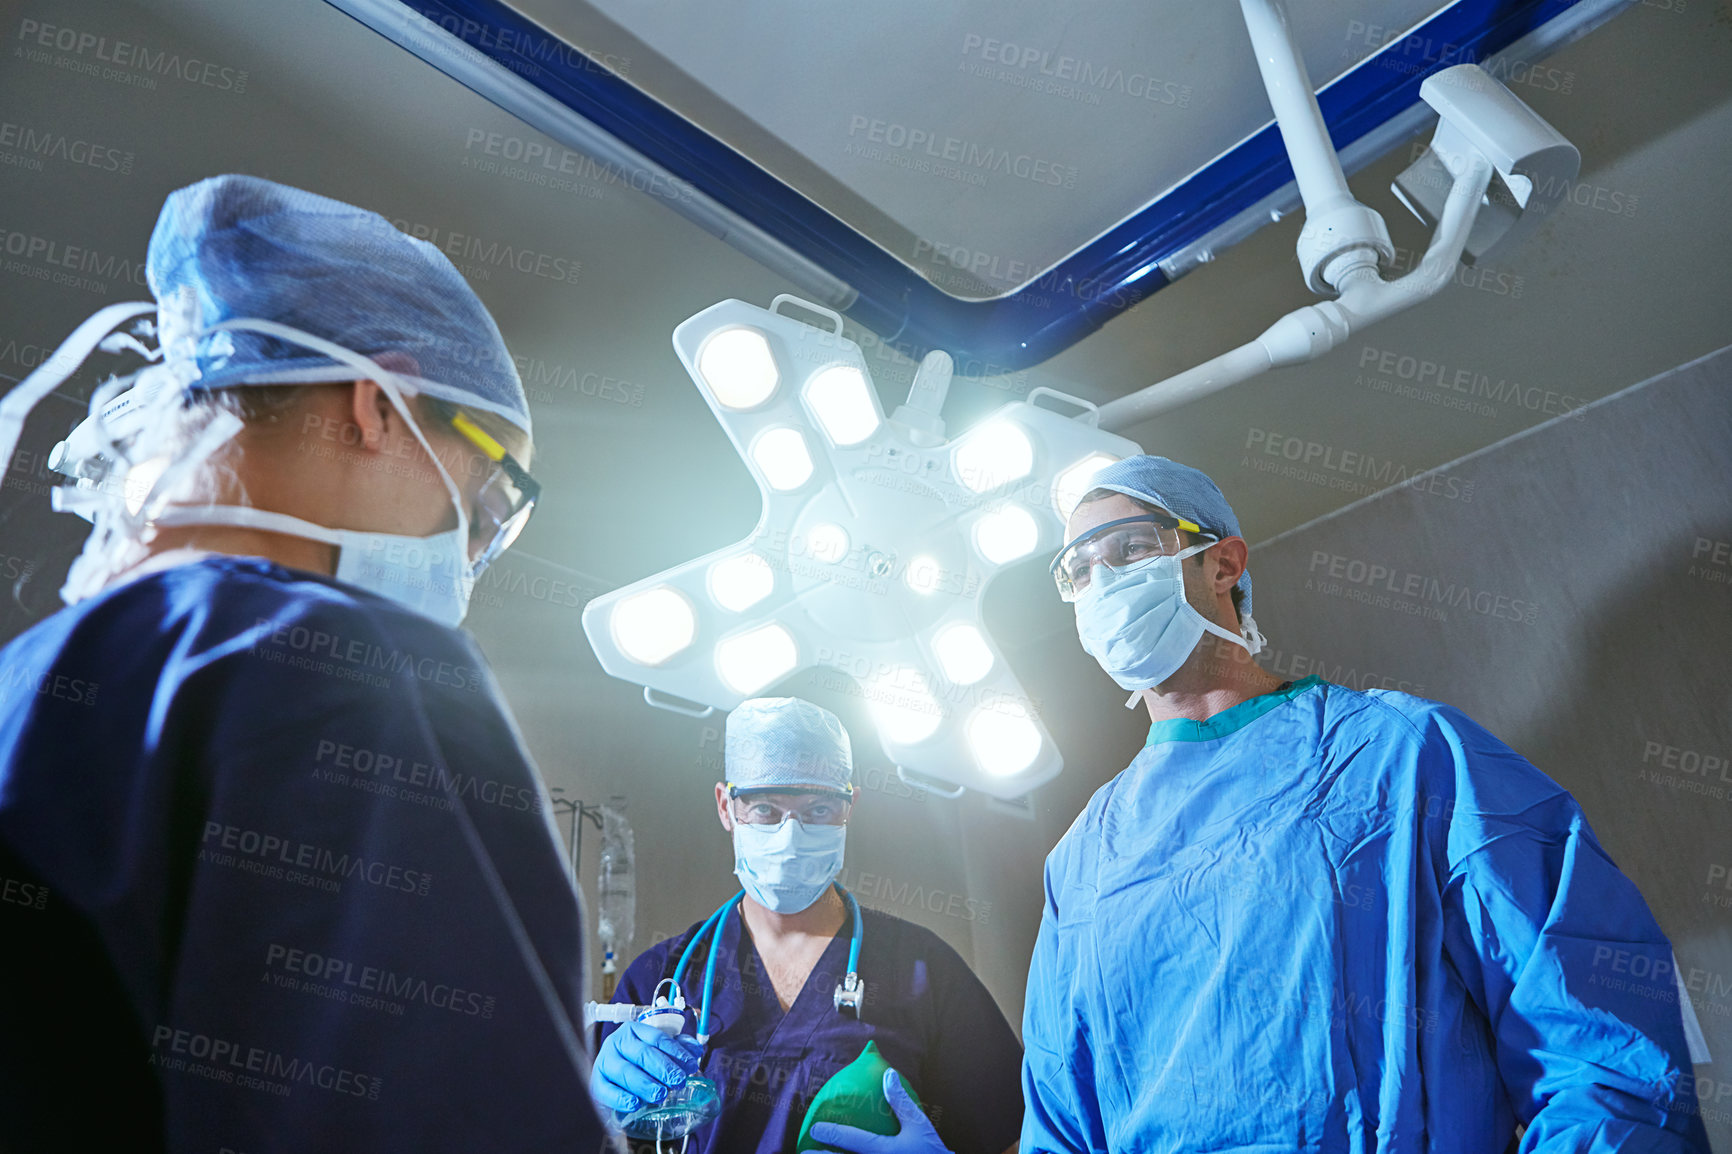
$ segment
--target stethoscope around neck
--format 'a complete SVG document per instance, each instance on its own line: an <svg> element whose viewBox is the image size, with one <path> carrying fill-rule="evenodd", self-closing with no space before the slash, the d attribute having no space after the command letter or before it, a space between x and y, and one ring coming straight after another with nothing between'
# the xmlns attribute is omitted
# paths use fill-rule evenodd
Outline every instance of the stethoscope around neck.
<svg viewBox="0 0 1732 1154"><path fill-rule="evenodd" d="M707 1045L710 1035L710 1021L713 985L723 926L729 912L738 906L744 896L743 892L733 896L705 920L684 948L671 980L676 990L684 989L688 967L706 933L711 935L710 949L705 966L697 1029L697 1039L700 1045ZM865 988L859 977L858 966L863 934L863 920L857 900L837 881L831 884L851 913L852 931L846 974L834 991L833 1000L835 1008L858 1019Z"/></svg>

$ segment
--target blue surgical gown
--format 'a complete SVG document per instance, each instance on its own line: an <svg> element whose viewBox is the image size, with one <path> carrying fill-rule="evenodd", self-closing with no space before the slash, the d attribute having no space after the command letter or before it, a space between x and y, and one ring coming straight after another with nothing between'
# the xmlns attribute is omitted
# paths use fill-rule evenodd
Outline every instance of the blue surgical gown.
<svg viewBox="0 0 1732 1154"><path fill-rule="evenodd" d="M0 652L0 881L31 900L0 903L0 1147L19 1150L326 1151L598 1151L603 1140L582 1067L580 915L539 782L480 653L468 638L364 592L255 559L225 558L181 566L143 577L47 618Z"/></svg>
<svg viewBox="0 0 1732 1154"><path fill-rule="evenodd" d="M1021 1053L1014 1033L992 997L955 951L928 929L864 907L859 972L867 991L859 1020L834 1008L833 993L846 972L852 922L846 923L829 944L785 1015L749 934L742 933L738 910L729 913L722 931L712 996L711 1037L701 1071L717 1084L724 1106L718 1118L693 1133L690 1154L792 1154L808 1106L827 1080L875 1041L884 1058L908 1080L948 1148L958 1154L999 1154L1016 1142L1022 1107L1019 1080ZM615 1001L648 1005L661 979L671 976L696 926L647 950L628 967L615 993ZM695 1010L700 1001L709 935L698 950L683 992ZM602 1026L601 1038L618 1027Z"/></svg>
<svg viewBox="0 0 1732 1154"><path fill-rule="evenodd" d="M1311 678L1207 719L1158 722L1132 765L1099 790L1047 860L1044 911L1026 993L1023 1151L1362 1151L1500 1154L1522 1123L1521 1151L1706 1151L1666 940L1634 886L1604 853L1571 795L1456 709L1399 693L1357 692Z"/></svg>

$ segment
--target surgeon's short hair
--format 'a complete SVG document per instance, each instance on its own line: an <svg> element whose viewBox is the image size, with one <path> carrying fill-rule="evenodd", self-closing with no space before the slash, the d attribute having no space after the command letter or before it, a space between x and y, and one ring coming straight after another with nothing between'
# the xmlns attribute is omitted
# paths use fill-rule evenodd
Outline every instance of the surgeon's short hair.
<svg viewBox="0 0 1732 1154"><path fill-rule="evenodd" d="M312 390L348 386L354 382L317 382L284 384L254 384L186 393L180 408L167 418L157 433L157 443L170 449L170 456L191 445L210 421L222 412L238 417L250 428L278 425L295 415ZM178 486L173 499L183 501L212 497L220 490L220 481L238 482L233 468L239 448L232 441L198 468ZM464 410L482 429L501 443L511 455L527 465L530 449L528 433L490 412ZM446 426L445 418L436 410L437 402L425 394L414 394L404 398L423 431L431 434ZM252 495L242 494L250 505Z"/></svg>
<svg viewBox="0 0 1732 1154"><path fill-rule="evenodd" d="M1124 498L1149 514L1171 514L1170 512L1142 499L1110 489L1098 488L1087 492L1077 504L1076 509L1115 496ZM1243 590L1236 583L1230 590L1231 602L1237 619L1241 625L1243 621L1242 604L1244 596ZM1198 554L1194 559L1199 568L1203 563L1202 554ZM1179 530L1189 541L1194 535L1185 530Z"/></svg>

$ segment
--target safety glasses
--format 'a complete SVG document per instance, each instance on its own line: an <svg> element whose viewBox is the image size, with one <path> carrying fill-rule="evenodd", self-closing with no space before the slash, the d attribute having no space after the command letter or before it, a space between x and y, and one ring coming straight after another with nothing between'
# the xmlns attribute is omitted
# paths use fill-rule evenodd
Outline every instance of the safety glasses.
<svg viewBox="0 0 1732 1154"><path fill-rule="evenodd" d="M472 571L477 574L513 544L524 528L541 493L541 487L505 448L461 410L447 404L436 402L434 408L456 431L493 463L492 472L478 493L472 507L470 531L471 547L484 543L472 563Z"/></svg>
<svg viewBox="0 0 1732 1154"><path fill-rule="evenodd" d="M851 807L851 799L838 794L789 792L765 792L734 795L730 800L731 812L736 822L749 825L779 825L790 816L797 818L803 825L842 825L846 823Z"/></svg>
<svg viewBox="0 0 1732 1154"><path fill-rule="evenodd" d="M1081 535L1063 548L1052 563L1051 571L1062 599L1073 603L1090 584L1092 567L1101 563L1119 573L1135 570L1161 557L1177 554L1186 547L1181 532L1203 535L1210 540L1219 540L1192 522L1156 513L1106 522Z"/></svg>

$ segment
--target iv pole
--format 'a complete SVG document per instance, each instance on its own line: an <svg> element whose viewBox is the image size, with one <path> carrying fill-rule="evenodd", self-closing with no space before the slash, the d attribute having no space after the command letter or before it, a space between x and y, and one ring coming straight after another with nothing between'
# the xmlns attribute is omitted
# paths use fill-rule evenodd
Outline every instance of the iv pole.
<svg viewBox="0 0 1732 1154"><path fill-rule="evenodd" d="M581 892L580 869L582 837L582 825L586 820L599 831L603 828L602 806L589 804L581 800L569 799L558 796L564 792L561 787L551 787L552 805L556 812L562 811L570 815L569 850L573 884Z"/></svg>

